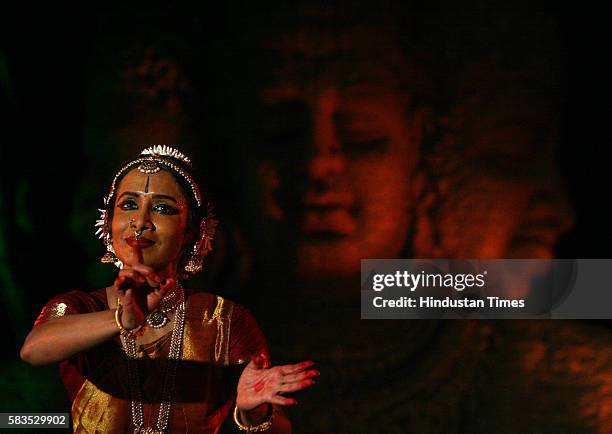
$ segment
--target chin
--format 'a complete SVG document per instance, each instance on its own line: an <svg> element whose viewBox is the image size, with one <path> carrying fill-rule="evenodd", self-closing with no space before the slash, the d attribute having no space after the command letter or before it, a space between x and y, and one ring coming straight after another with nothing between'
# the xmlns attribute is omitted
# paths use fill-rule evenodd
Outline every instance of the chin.
<svg viewBox="0 0 612 434"><path fill-rule="evenodd" d="M362 257L357 243L348 239L340 240L328 239L330 240L303 241L299 248L297 273L299 278L308 280L335 279L346 279L359 276Z"/></svg>
<svg viewBox="0 0 612 434"><path fill-rule="evenodd" d="M358 235L348 236L329 236L309 237L302 240L298 247L297 262L297 274L300 279L309 280L354 280L360 278L362 259L387 259L398 258L406 242L406 234L405 227L392 227L388 225L383 227L370 227L370 231L361 231L367 237L362 237Z"/></svg>

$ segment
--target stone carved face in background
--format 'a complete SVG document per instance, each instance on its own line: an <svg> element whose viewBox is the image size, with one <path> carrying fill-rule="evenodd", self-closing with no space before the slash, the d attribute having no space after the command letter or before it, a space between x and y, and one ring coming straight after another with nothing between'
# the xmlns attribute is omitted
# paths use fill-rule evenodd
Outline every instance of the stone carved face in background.
<svg viewBox="0 0 612 434"><path fill-rule="evenodd" d="M358 275L361 259L402 257L497 258L552 258L556 242L573 220L560 184L554 154L554 130L545 108L529 97L513 95L503 74L487 76L489 65L473 64L448 80L447 87L457 86L447 94L447 113L432 112L424 95L428 87L418 57L409 58L385 29L364 27L344 31L294 31L270 43L274 63L268 72L273 78L259 93L261 108L253 134L255 139L261 227L284 226L285 240L296 248L297 275L303 278L338 278ZM439 139L424 150L425 112ZM518 78L510 86L524 86L526 82ZM484 75L475 78L473 70ZM532 72L525 65L527 78Z"/></svg>
<svg viewBox="0 0 612 434"><path fill-rule="evenodd" d="M365 42L368 29L353 29L349 32L327 33L294 32L277 41L271 48L276 59L272 82L262 88L258 94L261 110L257 128L257 174L260 187L260 211L267 223L291 228L287 238L294 243L298 275L303 278L347 277L359 273L361 258L393 258L404 248L413 216L414 198L411 179L418 160L423 124L422 112L417 109L409 110L411 99L391 70L404 64L403 54L384 37ZM377 49L384 53L379 59L381 64L372 61ZM409 80L411 72L405 69Z"/></svg>

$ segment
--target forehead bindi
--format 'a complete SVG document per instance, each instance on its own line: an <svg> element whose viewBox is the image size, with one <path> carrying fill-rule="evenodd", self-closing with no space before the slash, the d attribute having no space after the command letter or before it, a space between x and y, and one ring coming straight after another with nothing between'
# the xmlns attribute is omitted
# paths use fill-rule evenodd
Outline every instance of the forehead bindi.
<svg viewBox="0 0 612 434"><path fill-rule="evenodd" d="M186 198L183 190L176 180L173 175L166 171L162 171L152 174L146 174L134 169L127 174L121 182L118 191L118 195L121 195L123 192L128 191L143 193L149 195L164 195L173 197L179 202L186 202Z"/></svg>

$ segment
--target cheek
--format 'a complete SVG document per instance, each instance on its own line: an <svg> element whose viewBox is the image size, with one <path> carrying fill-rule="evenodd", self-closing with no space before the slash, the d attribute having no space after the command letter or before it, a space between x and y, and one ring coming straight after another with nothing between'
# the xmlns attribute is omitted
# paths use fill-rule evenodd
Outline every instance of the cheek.
<svg viewBox="0 0 612 434"><path fill-rule="evenodd" d="M124 218L115 214L111 220L110 225L111 235L113 239L117 239L121 235L124 230L127 220Z"/></svg>
<svg viewBox="0 0 612 434"><path fill-rule="evenodd" d="M399 208L404 208L406 204L410 201L410 192L406 168L400 165L382 164L377 162L372 164L359 164L353 172L354 186L360 206L366 209L377 209L381 211L387 210L389 213ZM372 176L373 172L377 175Z"/></svg>
<svg viewBox="0 0 612 434"><path fill-rule="evenodd" d="M353 160L350 164L350 173L354 189L360 209L362 224L369 227L384 225L405 225L408 218L409 209L413 201L412 198L409 177L414 167L407 153L401 152L388 152L381 155Z"/></svg>
<svg viewBox="0 0 612 434"><path fill-rule="evenodd" d="M356 190L364 195L362 199L366 204L378 199L385 202L398 201L405 202L408 198L410 174L414 171L416 157L408 152L408 144L391 140L388 150L384 152L363 156L349 160L348 167L352 181Z"/></svg>
<svg viewBox="0 0 612 434"><path fill-rule="evenodd" d="M115 251L118 257L125 262L128 254L126 249L129 247L122 241L124 236L125 227L127 223L126 219L120 216L114 215L110 222L110 228L112 244Z"/></svg>
<svg viewBox="0 0 612 434"><path fill-rule="evenodd" d="M172 240L172 244L180 248L187 242L187 218L182 216L181 217L176 219L177 220L160 222L156 230L160 233L164 233L166 237L170 238Z"/></svg>

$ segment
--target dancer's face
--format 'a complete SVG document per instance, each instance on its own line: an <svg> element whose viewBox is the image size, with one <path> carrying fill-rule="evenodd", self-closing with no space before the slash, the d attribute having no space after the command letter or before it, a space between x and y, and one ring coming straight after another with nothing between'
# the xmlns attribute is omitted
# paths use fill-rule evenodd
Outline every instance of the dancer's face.
<svg viewBox="0 0 612 434"><path fill-rule="evenodd" d="M142 230L142 238L141 247L144 264L165 275L174 276L183 251L189 239L187 226L189 207L185 193L172 174L164 170L151 174L145 174L134 168L121 181L117 189L111 228L114 248L118 258L128 266L138 260L133 245L136 230Z"/></svg>

